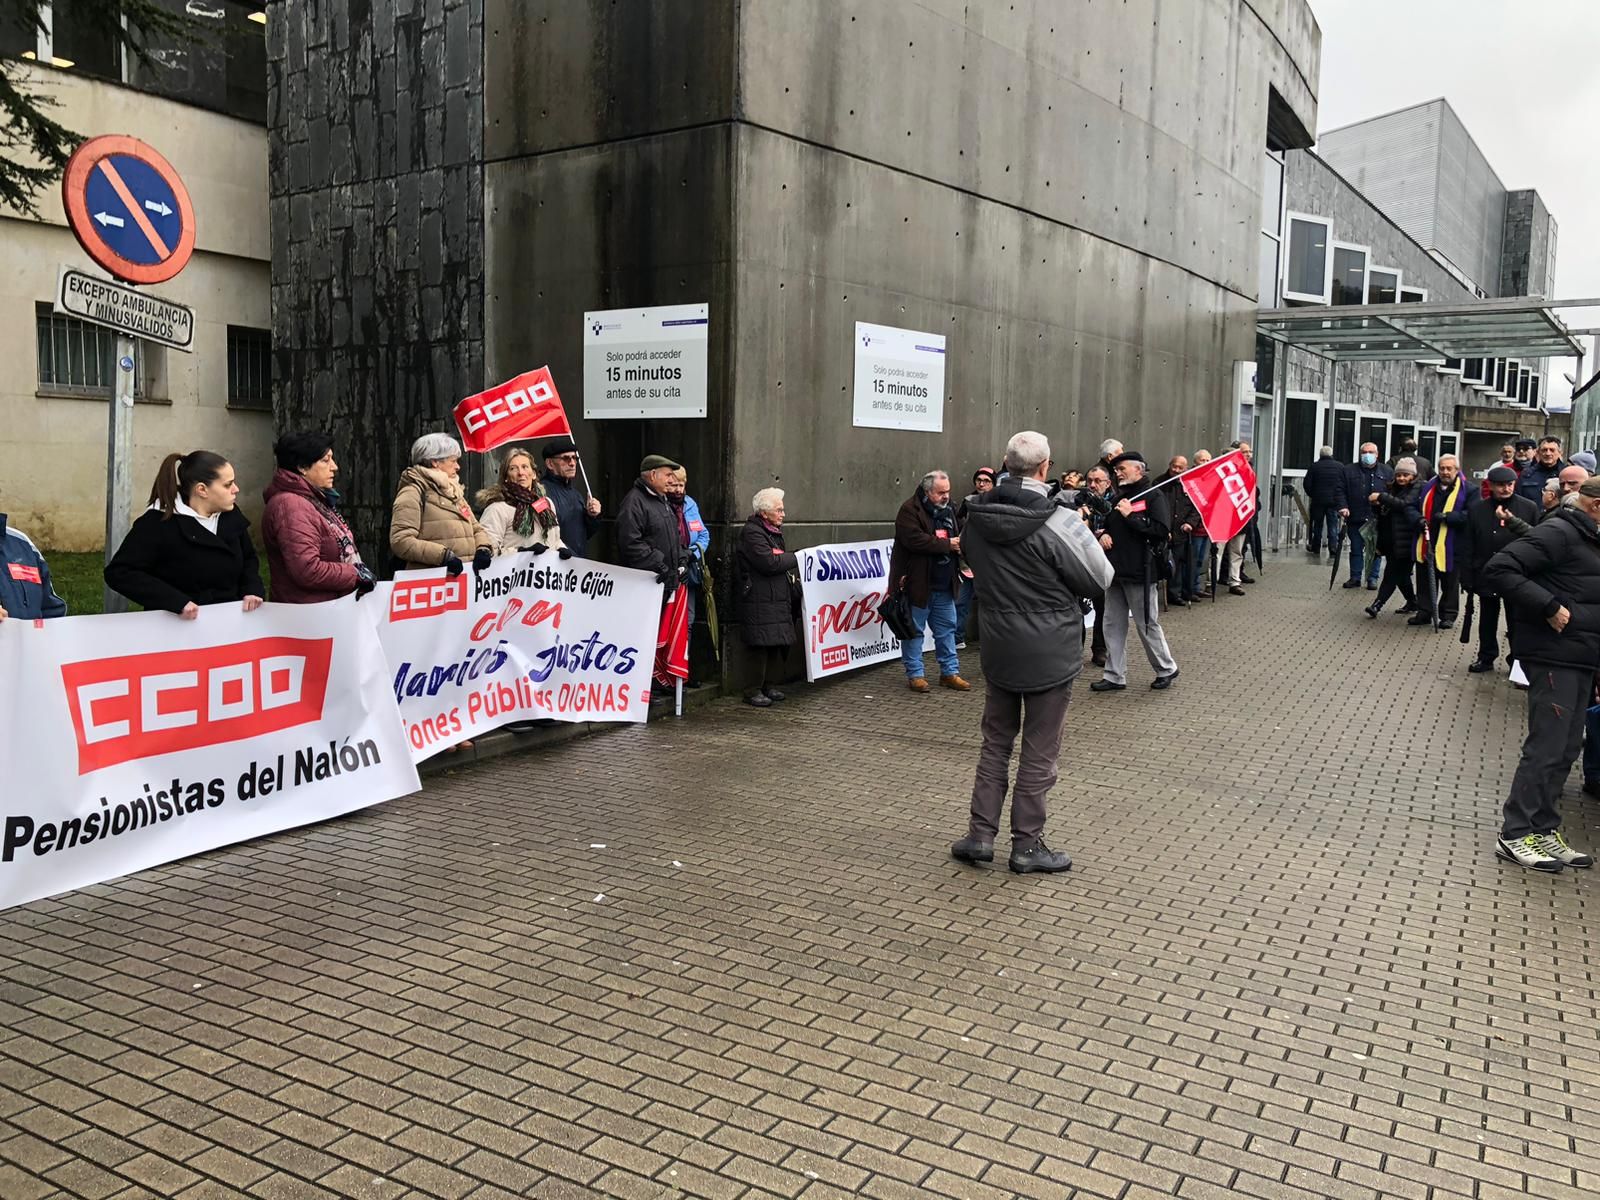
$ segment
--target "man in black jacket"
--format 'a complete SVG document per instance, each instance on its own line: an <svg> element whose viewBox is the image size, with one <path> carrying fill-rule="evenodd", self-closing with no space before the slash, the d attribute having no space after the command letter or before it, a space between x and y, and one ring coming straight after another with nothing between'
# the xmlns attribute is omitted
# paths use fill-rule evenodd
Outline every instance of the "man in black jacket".
<svg viewBox="0 0 1600 1200"><path fill-rule="evenodd" d="M1165 485L1163 494L1169 498L1171 509L1170 553L1177 570L1166 586L1168 605L1185 608L1192 599L1189 589L1191 574L1186 568L1190 557L1190 538L1195 528L1203 528L1197 511L1180 484L1174 482L1190 468L1187 457L1180 454L1170 458L1167 471L1152 481L1156 485Z"/></svg>
<svg viewBox="0 0 1600 1200"><path fill-rule="evenodd" d="M545 470L542 480L547 493L554 504L562 541L579 557L587 557L587 542L599 528L601 502L593 496L584 497L578 490L575 481L579 471L579 456L576 444L569 437L545 443L541 449Z"/></svg>
<svg viewBox="0 0 1600 1200"><path fill-rule="evenodd" d="M639 477L619 505L615 528L621 565L652 572L658 581L667 584L665 595L670 597L687 568L676 516L667 498L667 491L679 464L663 456L651 455L641 461Z"/></svg>
<svg viewBox="0 0 1600 1200"><path fill-rule="evenodd" d="M1517 473L1512 467L1502 465L1491 468L1487 475L1488 498L1480 500L1469 508L1461 557L1461 580L1463 588L1479 597L1478 650L1476 659L1467 669L1471 674L1492 671L1499 652L1499 629L1501 598L1487 583L1484 570L1493 556L1538 523L1541 514L1538 506L1526 498L1515 495ZM1507 664L1514 657L1514 647L1508 645ZM1507 629L1509 638L1512 625L1508 611Z"/></svg>
<svg viewBox="0 0 1600 1200"><path fill-rule="evenodd" d="M1159 621L1157 556L1165 557L1171 524L1170 507L1162 491L1149 491L1146 462L1138 452L1124 452L1113 460L1120 498L1108 518L1100 541L1113 568L1113 581L1106 590L1104 604L1107 662L1102 679L1090 685L1096 693L1126 689L1127 638L1130 616L1156 676L1150 686L1158 691L1168 689L1180 674Z"/></svg>
<svg viewBox="0 0 1600 1200"><path fill-rule="evenodd" d="M994 491L970 498L963 542L979 596L980 653L987 684L980 753L971 800L968 835L951 846L952 857L967 863L990 862L1006 793L1012 747L1021 732L1021 756L1012 793L1010 870L1020 873L1065 871L1071 859L1043 842L1046 797L1057 780L1059 747L1073 681L1081 670L1081 599L1102 590L1111 581L1111 569L1088 527L1067 501L1052 503L1048 495L1049 443L1041 434L1027 430L1012 437L1005 454L1008 476Z"/></svg>
<svg viewBox="0 0 1600 1200"><path fill-rule="evenodd" d="M1393 470L1378 461L1376 443L1368 442L1360 445L1357 463L1346 465L1338 497L1338 514L1346 520L1349 545L1349 575L1344 588L1359 588L1365 570L1367 590L1377 590L1382 559L1374 547L1370 562L1364 562L1367 547L1361 533L1365 526L1375 524L1376 516L1368 497L1373 494L1383 494L1393 480Z"/></svg>
<svg viewBox="0 0 1600 1200"><path fill-rule="evenodd" d="M1548 481L1552 479L1558 479L1562 470L1569 465L1562 457L1562 444L1559 438L1547 435L1538 442L1534 460L1526 464L1520 472L1516 489L1517 494L1542 505L1542 494Z"/></svg>
<svg viewBox="0 0 1600 1200"><path fill-rule="evenodd" d="M1324 445L1320 449L1318 458L1307 471L1303 481L1303 487L1309 502L1309 520L1307 534L1307 552L1314 556L1319 556L1324 528L1330 553L1338 543L1340 534L1340 511L1345 469L1343 465L1334 459L1332 446Z"/></svg>
<svg viewBox="0 0 1600 1200"><path fill-rule="evenodd" d="M1567 866L1592 867L1593 858L1573 848L1562 834L1558 802L1565 782L1582 748L1586 710L1593 702L1594 678L1600 655L1600 476L1581 485L1575 507L1561 506L1524 537L1514 541L1491 558L1484 572L1487 584L1508 601L1518 657L1528 676L1529 731L1504 805L1502 830L1496 846L1496 856L1530 869L1555 872Z"/></svg>

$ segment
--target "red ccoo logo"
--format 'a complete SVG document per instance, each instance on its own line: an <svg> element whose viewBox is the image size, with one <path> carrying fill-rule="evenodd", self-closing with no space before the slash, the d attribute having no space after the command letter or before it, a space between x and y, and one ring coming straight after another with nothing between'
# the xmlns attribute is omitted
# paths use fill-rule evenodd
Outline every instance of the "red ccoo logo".
<svg viewBox="0 0 1600 1200"><path fill-rule="evenodd" d="M125 762L257 737L321 719L332 657L332 640L278 637L214 647L69 663L61 668L77 742L80 775Z"/></svg>
<svg viewBox="0 0 1600 1200"><path fill-rule="evenodd" d="M821 648L820 655L821 669L825 671L848 666L851 662L849 647L845 645Z"/></svg>
<svg viewBox="0 0 1600 1200"><path fill-rule="evenodd" d="M426 617L452 611L464 611L468 605L466 576L462 574L451 578L438 578L395 582L391 591L390 620L396 621Z"/></svg>

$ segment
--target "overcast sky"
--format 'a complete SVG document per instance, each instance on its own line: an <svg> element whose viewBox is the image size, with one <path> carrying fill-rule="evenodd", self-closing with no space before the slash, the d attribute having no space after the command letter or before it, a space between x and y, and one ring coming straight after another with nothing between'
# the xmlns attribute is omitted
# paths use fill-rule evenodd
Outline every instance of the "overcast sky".
<svg viewBox="0 0 1600 1200"><path fill-rule="evenodd" d="M1449 101L1507 188L1537 189L1558 224L1555 298L1600 297L1600 125L1600 73L1595 66L1595 51L1600 48L1600 3L1595 0L1309 0L1322 32L1318 125L1323 131L1441 96ZM1563 313L1573 327L1600 327L1599 307ZM1551 363L1557 396L1568 391L1559 374L1573 369L1572 360ZM1591 356L1585 373L1597 369Z"/></svg>

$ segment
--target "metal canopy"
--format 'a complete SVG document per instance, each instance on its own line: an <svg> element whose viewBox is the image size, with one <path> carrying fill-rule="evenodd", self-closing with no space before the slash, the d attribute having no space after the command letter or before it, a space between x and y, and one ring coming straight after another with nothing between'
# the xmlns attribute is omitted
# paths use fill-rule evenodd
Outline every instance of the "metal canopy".
<svg viewBox="0 0 1600 1200"><path fill-rule="evenodd" d="M1257 332L1278 342L1337 361L1503 358L1525 360L1583 356L1584 350L1553 310L1600 304L1600 299L1560 301L1516 298L1480 301L1346 306L1312 306L1261 310L1257 315Z"/></svg>

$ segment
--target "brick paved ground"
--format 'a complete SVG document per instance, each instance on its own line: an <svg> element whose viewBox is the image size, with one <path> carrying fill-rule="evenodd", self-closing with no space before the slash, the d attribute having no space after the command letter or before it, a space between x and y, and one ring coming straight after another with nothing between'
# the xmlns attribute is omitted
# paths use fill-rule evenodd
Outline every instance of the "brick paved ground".
<svg viewBox="0 0 1600 1200"><path fill-rule="evenodd" d="M1490 857L1495 815L1521 713L1504 678L1469 677L1457 642L1359 615L1367 593L1325 592L1324 574L1295 561L1270 568L1250 597L1168 617L1184 678L1170 694L1149 693L1142 662L1127 694L1075 699L1051 829L1078 860L1068 877L1023 878L950 864L974 760L979 695L909 695L891 667L807 691L770 714L722 703L686 722L608 735L434 780L422 796L0 915L0 1197L503 1197L507 1196L1052 1197L1592 1197L1600 1193L1600 1067L1593 876L1526 876ZM1574 789L1568 801L1577 841L1597 833Z"/></svg>

